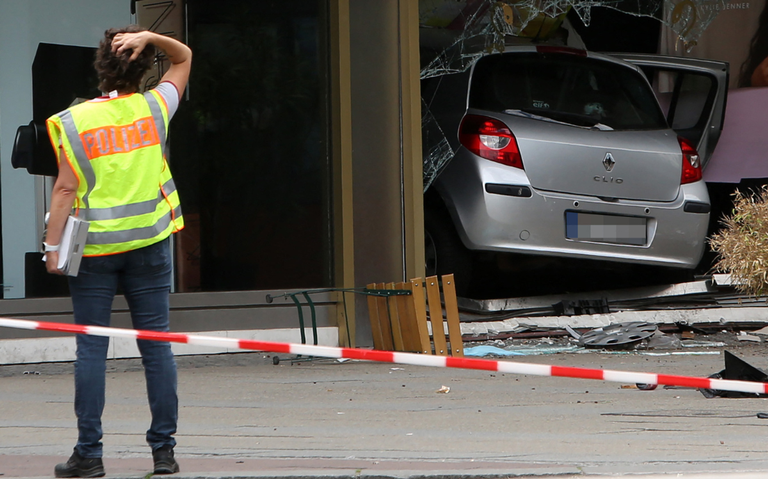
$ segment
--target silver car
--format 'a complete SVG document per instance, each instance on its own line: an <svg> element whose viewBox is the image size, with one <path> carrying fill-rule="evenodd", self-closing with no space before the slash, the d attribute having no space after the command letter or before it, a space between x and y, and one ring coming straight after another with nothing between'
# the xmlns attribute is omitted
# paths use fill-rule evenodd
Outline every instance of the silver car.
<svg viewBox="0 0 768 479"><path fill-rule="evenodd" d="M457 288L470 281L472 265L469 251L497 251L688 268L697 266L705 249L711 204L701 172L721 132L729 66L722 62L650 55L606 55L553 46L509 47L505 52L481 57L468 72L427 79L422 85L422 97L455 152L425 194L425 212L428 273L457 273Z"/></svg>

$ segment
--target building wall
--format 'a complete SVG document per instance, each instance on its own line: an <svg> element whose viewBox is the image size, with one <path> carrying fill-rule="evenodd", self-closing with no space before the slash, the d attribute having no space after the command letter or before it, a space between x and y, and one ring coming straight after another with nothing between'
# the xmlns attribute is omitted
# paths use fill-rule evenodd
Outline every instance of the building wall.
<svg viewBox="0 0 768 479"><path fill-rule="evenodd" d="M423 275L423 227L421 217L420 111L418 85L418 46L418 3L407 1L351 0L329 0L331 17L331 61L335 78L331 96L332 115L341 119L332 123L333 137L342 139L334 144L334 168L340 182L334 185L336 210L343 212L333 220L344 229L334 237L338 287L360 287L372 282L396 282ZM10 166L11 147L17 126L29 123L32 116L31 67L38 42L91 46L107 27L130 23L129 0L79 0L65 3L54 0L22 0L0 3L0 184L2 188L2 220L5 298L15 298L0 301L0 316L43 321L73 322L69 298L24 299L24 253L37 251L40 238L39 212L35 209L35 186L42 181ZM171 296L172 331L243 335L264 340L300 342L300 332L296 305L287 296L268 302L267 295L279 296L284 290L199 293L176 293ZM336 306L338 298L332 294L313 295L321 344L336 345L349 329L357 346L372 344L365 296L354 294L356 305L347 312ZM0 339L7 354L0 358L0 363L71 359L73 338L39 331L0 329ZM113 327L131 327L123 298L115 299ZM308 342L312 342L309 307L302 306ZM122 346L114 346L113 357L134 353Z"/></svg>
<svg viewBox="0 0 768 479"><path fill-rule="evenodd" d="M11 152L17 126L28 124L32 117L32 65L39 42L92 47L107 28L133 23L129 0L80 0L69 2L54 0L21 0L0 3L0 178L5 299L0 301L0 316L31 320L70 323L74 320L69 298L30 298L25 294L24 255L39 249L45 200L43 194L43 178L30 175L26 170L14 170L11 165ZM268 293L278 296L287 290L173 294L171 298L171 330L254 338L265 340L301 342L297 307L290 298L282 297L267 302ZM0 328L1 349L0 364L9 363L70 360L74 358L74 337L56 333ZM315 306L315 321L320 344L337 345L338 341L335 301L327 294L312 295ZM112 326L130 329L131 324L124 298L118 296L114 304ZM300 296L305 322L305 340L313 343L311 310ZM137 354L132 347L116 346L111 353L114 357Z"/></svg>
<svg viewBox="0 0 768 479"><path fill-rule="evenodd" d="M408 42L405 34L417 28L418 16L412 1L355 0L350 2L350 36L353 170L354 180L355 281L357 285L405 281L423 273L423 254L409 258L408 252L423 246L421 211L421 171L420 144L417 152L407 148L414 130L420 131L420 103L413 111L411 101L419 102L418 82L409 82L410 77L418 78L418 57L415 63L408 61L412 46L418 51L418 38L413 45ZM365 321L358 321L357 338L360 345L371 344L370 325ZM367 305L364 298L357 298L357 317L367 318Z"/></svg>
<svg viewBox="0 0 768 479"><path fill-rule="evenodd" d="M300 343L302 339L298 310L293 300L282 292L263 292L250 291L198 294L174 293L170 299L170 315L171 331L266 341ZM53 332L6 328L0 328L0 365L7 364L66 361L74 361L75 341L73 335ZM298 295L303 314L304 340L309 344L336 346L340 342L336 323L334 298L328 293L312 294L314 313L302 295ZM10 300L0 301L0 317L34 321L61 323L74 323L70 298L46 298L42 299ZM132 328L127 304L122 296L118 296L113 305L111 327ZM110 358L139 357L133 340L111 340ZM175 354L204 354L234 352L230 350L173 344Z"/></svg>
<svg viewBox="0 0 768 479"><path fill-rule="evenodd" d="M397 1L355 0L350 2L352 130L354 190L355 274L358 286L374 282L403 281L401 249L400 133L398 40L397 31L398 14Z"/></svg>

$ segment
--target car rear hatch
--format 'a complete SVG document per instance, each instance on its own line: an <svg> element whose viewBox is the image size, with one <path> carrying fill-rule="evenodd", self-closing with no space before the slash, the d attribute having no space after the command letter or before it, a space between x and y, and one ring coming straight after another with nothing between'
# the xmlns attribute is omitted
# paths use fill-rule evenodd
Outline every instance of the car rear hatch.
<svg viewBox="0 0 768 479"><path fill-rule="evenodd" d="M623 199L657 201L672 201L677 197L681 178L681 150L675 134L668 130L636 131L601 131L551 123L541 120L520 118L509 115L497 115L510 129L516 137L526 174L534 188L549 191L602 197L608 199Z"/></svg>
<svg viewBox="0 0 768 479"><path fill-rule="evenodd" d="M538 189L573 194L596 196L608 199L626 199L656 201L672 201L677 197L681 180L682 154L676 135L668 126L648 81L636 68L622 62L600 56L594 57L583 52L540 49L486 56L478 61L473 71L468 113L496 118L507 125L517 140L524 168L532 186Z"/></svg>

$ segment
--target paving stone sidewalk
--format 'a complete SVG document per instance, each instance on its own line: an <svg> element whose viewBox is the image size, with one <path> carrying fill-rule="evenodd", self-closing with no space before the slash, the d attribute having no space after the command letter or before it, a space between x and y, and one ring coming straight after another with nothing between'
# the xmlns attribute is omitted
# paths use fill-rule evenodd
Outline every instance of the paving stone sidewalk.
<svg viewBox="0 0 768 479"><path fill-rule="evenodd" d="M179 358L180 422L176 452L184 478L244 477L434 478L529 477L677 473L693 474L716 473L716 477L768 477L768 420L757 418L757 412L768 412L766 399L706 399L698 390L662 388L641 392L632 385L577 379L518 376L485 371L445 369L362 362L324 360L292 362L289 357L274 366L269 355L252 353ZM51 477L54 464L68 458L77 435L72 403L72 364L0 365L0 478ZM140 478L151 471L151 459L143 438L149 419L142 369L137 359L109 362L106 409L104 415L105 464L109 478ZM515 358L522 362L699 376L707 376L724 368L722 349L710 348L695 354L560 354ZM762 345L748 345L734 352L757 367L768 369Z"/></svg>

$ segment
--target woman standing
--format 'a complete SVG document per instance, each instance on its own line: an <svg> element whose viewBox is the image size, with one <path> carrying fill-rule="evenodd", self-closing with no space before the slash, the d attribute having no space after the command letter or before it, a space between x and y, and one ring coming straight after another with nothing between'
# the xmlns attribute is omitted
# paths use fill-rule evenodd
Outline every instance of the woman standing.
<svg viewBox="0 0 768 479"><path fill-rule="evenodd" d="M119 285L128 303L134 328L157 331L169 331L169 297L172 268L168 236L184 227L178 196L164 153L169 121L176 110L190 74L192 51L179 41L134 26L108 30L100 43L95 64L104 96L74 106L49 118L47 127L59 164L59 174L53 189L45 252L48 272L58 275L58 245L68 216L71 212L91 223L78 276L69 278L75 321L79 325L109 326L112 302ZM101 416L104 408L106 359L109 338L78 334L75 368L75 410L78 422L78 440L70 460L55 467L55 477L103 477ZM144 367L152 421L145 438L152 449L155 475L180 471L173 453L178 412L176 367L169 343L137 339ZM142 94L139 90L142 79L154 62L156 48L162 50L172 63L157 87Z"/></svg>

